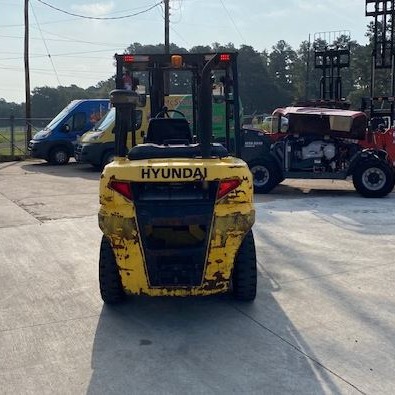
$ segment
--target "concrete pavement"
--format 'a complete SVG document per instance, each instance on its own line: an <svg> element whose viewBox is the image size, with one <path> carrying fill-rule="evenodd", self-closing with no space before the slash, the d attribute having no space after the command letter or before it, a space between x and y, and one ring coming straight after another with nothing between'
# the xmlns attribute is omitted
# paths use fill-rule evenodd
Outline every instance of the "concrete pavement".
<svg viewBox="0 0 395 395"><path fill-rule="evenodd" d="M101 234L97 222L99 173L74 163L64 167L52 167L41 161L0 163L0 392L6 394L216 394L240 393L263 394L391 394L395 392L395 280L395 193L384 199L365 199L360 197L348 182L287 182L268 195L256 196L257 220L254 229L260 271L257 300L251 304L237 303L228 295L207 298L169 299L131 298L126 304L113 308L103 306L98 289L97 267Z"/></svg>

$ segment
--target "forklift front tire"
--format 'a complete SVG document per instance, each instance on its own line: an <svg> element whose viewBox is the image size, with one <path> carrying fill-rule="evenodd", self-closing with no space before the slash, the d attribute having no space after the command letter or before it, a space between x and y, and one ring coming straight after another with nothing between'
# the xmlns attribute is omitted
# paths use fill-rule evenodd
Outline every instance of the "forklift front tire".
<svg viewBox="0 0 395 395"><path fill-rule="evenodd" d="M235 299L241 301L252 301L256 298L257 280L257 273L256 254L254 238L251 229L246 235L240 247L235 260L235 264L232 277L232 288Z"/></svg>
<svg viewBox="0 0 395 395"><path fill-rule="evenodd" d="M103 301L108 304L114 304L122 302L125 296L125 294L122 285L120 276L111 244L107 238L104 235L101 242L99 264L99 279L101 296Z"/></svg>

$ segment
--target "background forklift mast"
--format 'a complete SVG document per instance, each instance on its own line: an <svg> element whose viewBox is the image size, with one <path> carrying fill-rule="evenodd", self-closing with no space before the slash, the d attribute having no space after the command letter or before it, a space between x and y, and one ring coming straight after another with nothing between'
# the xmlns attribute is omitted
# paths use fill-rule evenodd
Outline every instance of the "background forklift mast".
<svg viewBox="0 0 395 395"><path fill-rule="evenodd" d="M340 102L342 98L342 88L341 69L350 66L350 47L349 43L350 33L347 31L339 31L335 32L327 32L315 33L314 38L314 65L316 69L322 69L322 76L320 82L320 100L329 102L331 101Z"/></svg>
<svg viewBox="0 0 395 395"><path fill-rule="evenodd" d="M365 16L374 17L373 46L371 64L371 73L370 94L370 98L363 98L361 107L362 111L367 110L371 123L370 127L373 131L378 129L379 125L386 119L390 120L384 125L388 128L394 125L395 95L395 65L394 38L395 0L365 0ZM389 74L391 82L387 91L383 90L379 91L377 82L378 74L386 71Z"/></svg>
<svg viewBox="0 0 395 395"><path fill-rule="evenodd" d="M313 50L314 48L314 68L322 71L319 87L319 94L310 100L309 96L308 81L306 89L306 100L294 102L294 106L350 109L350 103L344 99L342 81L341 70L350 66L350 32L346 30L340 31L334 31L318 32L314 33ZM309 78L309 65L307 65L307 81Z"/></svg>

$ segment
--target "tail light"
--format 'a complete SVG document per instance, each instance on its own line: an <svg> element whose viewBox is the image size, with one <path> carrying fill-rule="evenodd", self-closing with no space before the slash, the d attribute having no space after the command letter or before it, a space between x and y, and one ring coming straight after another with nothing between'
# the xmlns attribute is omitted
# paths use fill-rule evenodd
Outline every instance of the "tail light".
<svg viewBox="0 0 395 395"><path fill-rule="evenodd" d="M237 179L228 179L220 181L217 194L217 200L222 198L235 189L241 184L241 180Z"/></svg>
<svg viewBox="0 0 395 395"><path fill-rule="evenodd" d="M237 179L228 179L222 180L219 184L216 198L218 200L222 198L238 187L241 183L241 180ZM112 180L108 187L117 192L129 200L133 200L132 190L130 182L118 181Z"/></svg>
<svg viewBox="0 0 395 395"><path fill-rule="evenodd" d="M230 55L231 54L220 54L220 61L223 62L229 62L231 58Z"/></svg>
<svg viewBox="0 0 395 395"><path fill-rule="evenodd" d="M123 55L123 60L125 63L144 62L148 62L149 60L149 56L143 55L136 55L127 54Z"/></svg>
<svg viewBox="0 0 395 395"><path fill-rule="evenodd" d="M133 199L132 191L130 182L127 182L117 181L114 180L110 182L109 187L123 196L128 199L131 200Z"/></svg>
<svg viewBox="0 0 395 395"><path fill-rule="evenodd" d="M130 63L134 61L134 56L132 55L124 55L124 62L126 63Z"/></svg>

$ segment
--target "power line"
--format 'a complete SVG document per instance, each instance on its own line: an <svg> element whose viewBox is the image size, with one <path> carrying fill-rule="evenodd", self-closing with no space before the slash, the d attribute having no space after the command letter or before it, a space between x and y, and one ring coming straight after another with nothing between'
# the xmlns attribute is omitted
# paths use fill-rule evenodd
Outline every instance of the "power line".
<svg viewBox="0 0 395 395"><path fill-rule="evenodd" d="M67 56L73 57L73 55L81 55L91 53L110 52L111 50L112 54L113 54L118 51L123 51L118 48L114 49L104 49L100 50L82 51L72 52L62 53L52 54L52 57L61 56ZM20 56L18 57L4 58L0 58L1 61L10 60L18 60L22 58ZM46 57L48 55L33 55L32 58Z"/></svg>
<svg viewBox="0 0 395 395"><path fill-rule="evenodd" d="M128 18L136 16L147 12L162 4L163 0L141 11L135 13L117 17L97 17L87 16L69 12L62 9L56 7L43 1L44 0L36 0L39 2L55 10L63 13L69 15L85 19L104 20L115 20Z"/></svg>
<svg viewBox="0 0 395 395"><path fill-rule="evenodd" d="M104 71L95 73L95 75L86 75L90 72L86 71L82 72L73 70L63 70L65 71L60 71L59 75L66 77L71 77L75 78L76 75L79 75L79 80L89 80L96 81L101 78L107 78L115 74L113 73ZM35 72L35 75L48 75L53 76L52 70L48 70L36 68L30 68L30 70ZM0 70L12 70L16 72L23 73L23 69L17 69L9 67L4 67L0 66Z"/></svg>
<svg viewBox="0 0 395 395"><path fill-rule="evenodd" d="M64 69L58 69L59 73L59 75L66 75L63 73L73 73L73 75L78 74L84 75L88 74L93 76L94 75L101 76L104 74L108 74L115 73L107 71L99 71L97 70L93 72L90 70L86 70ZM17 68L0 64L0 70L11 70L19 72L23 72L23 68ZM31 67L30 70L47 74L51 74L51 70L47 69L37 68ZM96 77L91 77L94 78Z"/></svg>
<svg viewBox="0 0 395 395"><path fill-rule="evenodd" d="M181 39L187 46L191 46L192 45L183 38L185 37L182 37L178 31L172 26L170 27L173 33L179 37L179 39Z"/></svg>
<svg viewBox="0 0 395 395"><path fill-rule="evenodd" d="M77 43L82 43L92 45L105 46L114 48L113 47L114 43L110 43L94 41L89 41L78 39L74 37L67 36L54 33L50 31L45 30L41 30L44 32L50 35L57 37L63 38L65 40L53 39L48 39L47 37L47 40L56 41ZM126 47L130 45L130 43L125 43L124 46ZM118 41L116 42L120 45L121 45Z"/></svg>
<svg viewBox="0 0 395 395"><path fill-rule="evenodd" d="M92 45L104 46L113 47L114 43L97 42L91 41L81 40L74 38L69 37L60 35L44 30L41 29L42 32L47 33L51 35L59 37L64 38L63 40L59 39L50 38L46 38L46 41L53 41L69 43L80 43ZM0 33L0 37L4 38L23 39L23 36L1 35ZM35 37L31 37L30 40L41 40L41 38ZM129 44L125 43L124 46L126 47L131 44L129 42ZM3 51L0 53L8 53L4 51ZM32 28L36 29L35 27Z"/></svg>
<svg viewBox="0 0 395 395"><path fill-rule="evenodd" d="M238 28L235 22L230 13L226 7L223 1L224 0L220 0L221 3L228 16L232 23L235 29L240 36L242 40L243 43L246 43L246 41L245 39Z"/></svg>
<svg viewBox="0 0 395 395"><path fill-rule="evenodd" d="M78 18L66 18L68 19L63 19L47 21L41 22L41 25L54 24L58 24L58 23L74 21L79 20ZM1 24L0 27L1 28L21 27L25 26L22 24L13 24L5 25Z"/></svg>
<svg viewBox="0 0 395 395"><path fill-rule="evenodd" d="M177 24L181 22L183 16L182 13L182 0L178 0L178 6L176 7L172 7L172 10L175 11L179 11L179 16L177 20L175 21L173 20L169 21L173 24Z"/></svg>
<svg viewBox="0 0 395 395"><path fill-rule="evenodd" d="M57 72L52 58L45 40L40 26L34 10L34 9L31 2L30 5L35 19L37 24L37 26L41 36L43 42L46 50L47 51L47 55L50 61L54 72L57 79L59 85L61 85L61 83Z"/></svg>

